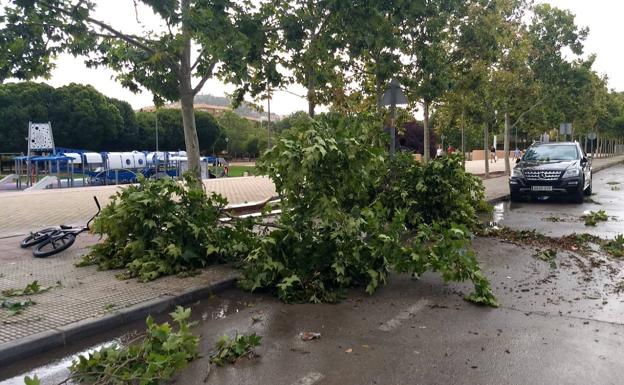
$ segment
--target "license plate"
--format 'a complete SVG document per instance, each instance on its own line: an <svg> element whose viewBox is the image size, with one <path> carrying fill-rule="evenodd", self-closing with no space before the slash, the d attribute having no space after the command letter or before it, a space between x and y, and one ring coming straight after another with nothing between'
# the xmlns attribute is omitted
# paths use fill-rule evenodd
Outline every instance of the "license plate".
<svg viewBox="0 0 624 385"><path fill-rule="evenodd" d="M552 191L552 186L533 186L531 187L532 191Z"/></svg>

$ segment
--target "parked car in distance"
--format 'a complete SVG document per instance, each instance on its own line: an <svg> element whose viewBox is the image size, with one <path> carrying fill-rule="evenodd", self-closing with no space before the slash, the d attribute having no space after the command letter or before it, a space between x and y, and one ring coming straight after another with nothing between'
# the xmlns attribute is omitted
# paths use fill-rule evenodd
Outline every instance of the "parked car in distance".
<svg viewBox="0 0 624 385"><path fill-rule="evenodd" d="M552 143L535 143L529 147L513 169L509 181L511 202L517 202L524 196L541 196L545 195L554 196L568 195L575 203L582 203L585 195L590 195L592 191L592 171L591 158L586 155L580 145L576 142L556 142Z"/></svg>

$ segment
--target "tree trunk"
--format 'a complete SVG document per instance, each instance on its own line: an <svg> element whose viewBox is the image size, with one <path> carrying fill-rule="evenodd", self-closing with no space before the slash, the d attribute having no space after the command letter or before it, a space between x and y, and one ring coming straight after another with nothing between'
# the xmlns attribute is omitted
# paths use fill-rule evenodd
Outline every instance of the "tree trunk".
<svg viewBox="0 0 624 385"><path fill-rule="evenodd" d="M430 143L429 120L429 103L426 99L423 102L423 107L424 119L423 123L424 127L423 144L423 162L426 163L430 160Z"/></svg>
<svg viewBox="0 0 624 385"><path fill-rule="evenodd" d="M313 91L309 90L308 91L308 111L309 117L314 118L315 114L315 107L316 105L312 98Z"/></svg>
<svg viewBox="0 0 624 385"><path fill-rule="evenodd" d="M610 140L610 154L613 155L614 153L614 141L612 140Z"/></svg>
<svg viewBox="0 0 624 385"><path fill-rule="evenodd" d="M376 108L377 113L380 117L382 113L382 105L383 93L382 84L380 79L379 76L376 76L375 85Z"/></svg>
<svg viewBox="0 0 624 385"><path fill-rule="evenodd" d="M510 126L509 115L508 113L505 113L505 117L504 140L504 150L505 154L504 155L505 169L506 175L510 175L511 170L510 166L509 153L510 152L509 139Z"/></svg>
<svg viewBox="0 0 624 385"><path fill-rule="evenodd" d="M308 114L310 118L314 118L315 114L316 101L315 96L315 92L314 71L310 66L307 71L307 88L308 110Z"/></svg>
<svg viewBox="0 0 624 385"><path fill-rule="evenodd" d="M267 118L268 116L267 123L267 149L271 149L271 107L270 109L271 103L271 97L270 90L269 90L267 102L267 113L268 111Z"/></svg>
<svg viewBox="0 0 624 385"><path fill-rule="evenodd" d="M180 98L181 109L186 150L189 171L193 173L201 185L201 174L199 144L194 112L194 93L191 81L191 41L189 36L184 44L180 65L180 72L178 77ZM183 11L189 8L189 0L182 0L181 5ZM186 29L186 25L182 25L183 30Z"/></svg>
<svg viewBox="0 0 624 385"><path fill-rule="evenodd" d="M596 154L597 158L600 158L601 154L600 155L601 149L601 138L598 136L596 140Z"/></svg>
<svg viewBox="0 0 624 385"><path fill-rule="evenodd" d="M615 140L612 139L611 142L611 153L613 157L615 154Z"/></svg>
<svg viewBox="0 0 624 385"><path fill-rule="evenodd" d="M488 122L484 123L484 150L485 174L485 178L489 178L489 159L490 155L489 146L489 127Z"/></svg>
<svg viewBox="0 0 624 385"><path fill-rule="evenodd" d="M184 131L185 144L186 148L189 170L191 172L201 181L200 155L198 137L196 127L193 103L194 97L191 91L190 93L182 94L181 99L181 108Z"/></svg>
<svg viewBox="0 0 624 385"><path fill-rule="evenodd" d="M462 160L462 164L465 170L466 157L465 146L465 131L464 127L463 118L462 118L461 137L461 146Z"/></svg>

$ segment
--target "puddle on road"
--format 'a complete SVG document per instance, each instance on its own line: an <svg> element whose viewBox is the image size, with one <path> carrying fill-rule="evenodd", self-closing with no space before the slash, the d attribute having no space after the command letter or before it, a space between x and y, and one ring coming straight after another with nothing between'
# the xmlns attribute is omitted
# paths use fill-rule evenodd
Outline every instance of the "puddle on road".
<svg viewBox="0 0 624 385"><path fill-rule="evenodd" d="M500 222L504 220L507 210L505 206L508 202L501 202L494 205L493 208L492 213L480 213L478 216L481 223L487 228L498 228Z"/></svg>
<svg viewBox="0 0 624 385"><path fill-rule="evenodd" d="M494 206L492 214L492 222L497 223L499 223L504 220L506 212L510 209L506 208L507 203L505 202L500 202Z"/></svg>
<svg viewBox="0 0 624 385"><path fill-rule="evenodd" d="M68 368L74 360L77 360L80 355L86 355L102 348L110 346L114 344L119 344L122 339L114 339L88 348L79 352L54 361L46 365L34 369L14 377L1 381L0 380L0 385L23 385L25 376L33 377L36 375L40 380L42 384L55 384L60 383L70 375Z"/></svg>
<svg viewBox="0 0 624 385"><path fill-rule="evenodd" d="M22 359L9 366L0 368L0 385L23 385L25 376L33 377L36 373L42 384L58 384L67 378L69 374L68 368L74 360L81 356L115 343L123 344L145 331L145 322L142 320L119 328L101 333L66 347L44 352L29 359ZM192 316L193 320L198 321L200 325L196 332L202 329L201 324L227 319L240 311L254 307L257 302L258 298L246 293L232 292L227 299L222 296L215 296L184 306L193 308ZM172 322L167 312L163 314L154 314L155 322Z"/></svg>
<svg viewBox="0 0 624 385"><path fill-rule="evenodd" d="M535 230L546 235L557 237L578 233L587 233L608 239L624 232L623 220L624 216L624 206L605 202L601 204L586 202L581 205L568 203L565 199L556 197L544 197L535 201L525 201L517 203L503 202L494 205L491 214L481 214L479 218L482 224L488 228L508 227L519 230ZM609 217L608 221L601 222L596 226L586 226L583 217L600 210L604 210Z"/></svg>
<svg viewBox="0 0 624 385"><path fill-rule="evenodd" d="M229 301L225 300L224 302L223 300L223 305L216 310L211 312L211 319L215 320L218 319L225 319L227 316L228 311L229 307ZM202 314L202 318L205 322L206 320ZM202 313L205 314L209 314L206 312Z"/></svg>

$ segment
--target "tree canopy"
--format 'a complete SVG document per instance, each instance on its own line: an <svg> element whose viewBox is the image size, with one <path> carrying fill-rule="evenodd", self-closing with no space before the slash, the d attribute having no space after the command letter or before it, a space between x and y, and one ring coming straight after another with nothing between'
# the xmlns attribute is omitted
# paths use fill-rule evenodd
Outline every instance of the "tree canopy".
<svg viewBox="0 0 624 385"><path fill-rule="evenodd" d="M527 141L566 122L573 123L575 138L596 130L607 136L620 135L620 96L607 89L607 79L593 69L594 57L585 55L584 46L589 29L578 25L573 13L545 4L535 4L526 0L356 0L352 1L330 0L224 0L215 2L200 0L135 1L137 14L146 9L160 18L163 27L133 35L95 18L96 2L81 0L10 0L0 21L3 34L0 38L0 80L9 77L25 79L48 74L52 64L49 58L61 51L85 55L90 66L108 66L117 72L119 82L133 91L147 89L155 95L156 102L181 100L186 148L193 160L198 156L199 148L192 105L193 99L208 79L217 78L234 85L233 102L237 105L247 93L254 97L269 97L274 90L296 83L305 86L309 115L313 116L318 105L349 114L375 111L381 121L386 113L380 99L392 78L397 78L408 95L410 114L422 108L425 117L423 136L428 137L430 114L435 132L458 132L460 127L470 135L483 131L483 142L469 138L466 142L488 148L488 134L503 134L508 147L510 131ZM245 145L230 132L236 150Z"/></svg>
<svg viewBox="0 0 624 385"><path fill-rule="evenodd" d="M56 88L41 83L23 82L0 85L0 152L25 152L28 122L51 122L56 146L94 151L112 151L155 150L155 141L156 114L158 116L159 138L159 148L163 150L179 150L185 148L182 117L179 109L161 109L157 112L135 112L127 102L107 97L90 86L74 84ZM196 116L200 150L205 156L213 153L213 145L218 153L226 148L223 139L224 128L207 112L197 112Z"/></svg>

